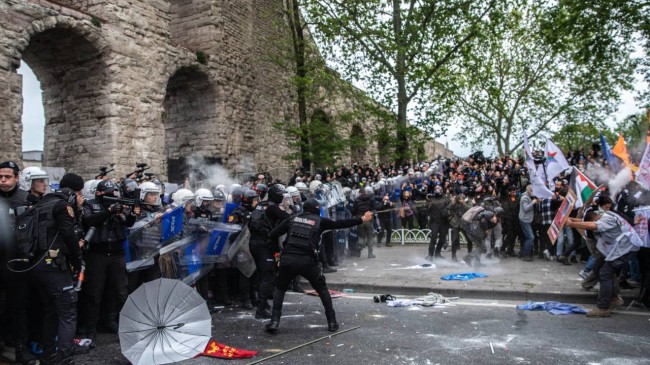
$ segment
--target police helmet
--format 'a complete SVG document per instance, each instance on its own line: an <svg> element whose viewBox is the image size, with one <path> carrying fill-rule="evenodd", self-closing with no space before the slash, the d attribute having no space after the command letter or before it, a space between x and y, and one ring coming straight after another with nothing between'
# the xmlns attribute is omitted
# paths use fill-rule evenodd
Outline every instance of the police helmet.
<svg viewBox="0 0 650 365"><path fill-rule="evenodd" d="M313 198L309 198L304 202L303 207L304 211L314 214L320 214L320 206L319 201Z"/></svg>
<svg viewBox="0 0 650 365"><path fill-rule="evenodd" d="M310 182L309 189L312 193L315 193L319 189L322 184L322 182L317 180L313 180L315 181Z"/></svg>
<svg viewBox="0 0 650 365"><path fill-rule="evenodd" d="M269 188L268 193L268 200L276 204L281 204L283 200L284 196L283 196L286 191L284 185L280 184L274 184Z"/></svg>
<svg viewBox="0 0 650 365"><path fill-rule="evenodd" d="M210 190L203 188L196 190L195 195L195 204L197 207L201 207L202 203L205 201L211 201L215 200L214 196L213 195L210 191Z"/></svg>
<svg viewBox="0 0 650 365"><path fill-rule="evenodd" d="M93 199L96 187L100 181L101 180L89 180L84 183L84 187L82 190L82 195L83 195L85 199Z"/></svg>
<svg viewBox="0 0 650 365"><path fill-rule="evenodd" d="M366 187L364 188L366 195L373 195L374 192L372 188L370 187Z"/></svg>
<svg viewBox="0 0 650 365"><path fill-rule="evenodd" d="M300 196L300 193L298 189L294 186L290 186L286 188L286 192L290 194L293 197Z"/></svg>
<svg viewBox="0 0 650 365"><path fill-rule="evenodd" d="M241 205L248 208L252 208L253 206L253 202L256 200L260 201L260 196L259 196L257 191L250 189L251 190L247 190L242 194L241 199Z"/></svg>
<svg viewBox="0 0 650 365"><path fill-rule="evenodd" d="M178 206L183 205L194 200L195 199L195 195L191 190L183 188L181 188L172 194L173 205Z"/></svg>
<svg viewBox="0 0 650 365"><path fill-rule="evenodd" d="M152 182L144 182L139 186L140 190L140 201L144 204L152 206L161 206L160 190L157 185ZM152 202L147 202L147 196L151 194L156 194L156 200Z"/></svg>
<svg viewBox="0 0 650 365"><path fill-rule="evenodd" d="M134 199L134 193L138 186L137 182L135 180L127 178L122 183L120 188L122 197L128 198L130 199Z"/></svg>
<svg viewBox="0 0 650 365"><path fill-rule="evenodd" d="M49 180L49 175L45 171L38 167L27 167L21 172L20 179L21 185L23 189L29 191L31 188L31 184L33 180L43 179L44 180Z"/></svg>
<svg viewBox="0 0 650 365"><path fill-rule="evenodd" d="M222 190L216 189L213 192L214 200L219 201L225 201L226 199L226 197Z"/></svg>
<svg viewBox="0 0 650 365"><path fill-rule="evenodd" d="M295 185L295 186L298 190L298 191L302 193L306 193L309 189L307 185L303 182L297 182Z"/></svg>
<svg viewBox="0 0 650 365"><path fill-rule="evenodd" d="M260 183L253 188L254 192L255 190L259 196L261 200L264 200L266 196L269 189L268 188L266 184Z"/></svg>
<svg viewBox="0 0 650 365"><path fill-rule="evenodd" d="M495 209L494 207L494 212L497 216L498 217L502 217L504 212L504 209L501 207L496 207Z"/></svg>

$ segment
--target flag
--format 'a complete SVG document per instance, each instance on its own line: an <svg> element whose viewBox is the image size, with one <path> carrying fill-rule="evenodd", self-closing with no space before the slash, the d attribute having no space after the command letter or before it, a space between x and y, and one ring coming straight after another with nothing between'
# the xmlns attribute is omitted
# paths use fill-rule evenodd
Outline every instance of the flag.
<svg viewBox="0 0 650 365"><path fill-rule="evenodd" d="M531 183L533 187L533 193L536 197L545 199L553 197L554 194L549 190L545 184L545 179L542 178L543 172L538 173L530 148L527 137L524 133L523 140L524 138L524 143L523 141L526 163L528 169Z"/></svg>
<svg viewBox="0 0 650 365"><path fill-rule="evenodd" d="M560 149L549 139L547 139L546 144L545 150L546 168L547 181L549 182L549 187L552 183L554 178L564 171L570 167L570 166L564 155Z"/></svg>
<svg viewBox="0 0 650 365"><path fill-rule="evenodd" d="M601 132L600 136L602 156L606 160L612 171L616 173L620 169L620 165L618 161L613 155L611 150L602 133Z"/></svg>
<svg viewBox="0 0 650 365"><path fill-rule="evenodd" d="M524 133L523 139L523 143L525 155L526 164L529 170L533 172L537 171L536 170L534 159L532 155L528 141L527 137Z"/></svg>
<svg viewBox="0 0 650 365"><path fill-rule="evenodd" d="M645 189L650 189L650 144L647 144L645 152L639 165L639 168L636 174L636 181L642 185Z"/></svg>
<svg viewBox="0 0 650 365"><path fill-rule="evenodd" d="M650 106L647 111L648 119L647 139L647 143L650 144Z"/></svg>
<svg viewBox="0 0 650 365"><path fill-rule="evenodd" d="M624 139L621 133L619 133L619 137L615 145L612 149L611 151L613 155L619 158L623 161L625 167L630 167L630 159Z"/></svg>
<svg viewBox="0 0 650 365"><path fill-rule="evenodd" d="M258 351L245 350L236 348L218 343L212 338L208 343L203 353L196 356L202 356L227 359L238 359L251 358L257 355Z"/></svg>
<svg viewBox="0 0 650 365"><path fill-rule="evenodd" d="M575 208L579 208L582 207L592 194L593 192L597 190L597 186L588 178L584 174L574 167L572 172L570 184L571 189L576 193L577 197L575 204Z"/></svg>

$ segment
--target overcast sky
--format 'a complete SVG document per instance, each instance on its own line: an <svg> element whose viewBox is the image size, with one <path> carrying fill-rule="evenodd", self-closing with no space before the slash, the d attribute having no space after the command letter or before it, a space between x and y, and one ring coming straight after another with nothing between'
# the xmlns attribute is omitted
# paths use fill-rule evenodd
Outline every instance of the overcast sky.
<svg viewBox="0 0 650 365"><path fill-rule="evenodd" d="M32 71L23 62L18 72L23 75L23 97L24 99L22 121L23 121L23 151L34 150L43 150L44 138L44 115L40 85ZM618 122L627 116L642 111L636 105L634 98L634 93L628 92L623 92L618 111L607 123L610 127L614 127ZM470 148L461 146L461 142L453 140L453 136L458 132L459 128L455 128L451 127L446 137L437 138L439 142L448 143L451 150L458 156L466 156L474 151ZM482 149L487 156L493 153L493 148L486 143ZM639 77L638 88L646 87Z"/></svg>

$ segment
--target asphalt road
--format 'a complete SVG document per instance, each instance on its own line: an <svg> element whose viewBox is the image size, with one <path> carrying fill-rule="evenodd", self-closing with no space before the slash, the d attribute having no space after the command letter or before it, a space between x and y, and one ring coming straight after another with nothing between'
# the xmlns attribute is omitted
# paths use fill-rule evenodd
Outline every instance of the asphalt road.
<svg viewBox="0 0 650 365"><path fill-rule="evenodd" d="M522 303L497 301L461 300L443 307L419 307L393 308L374 303L371 295L351 294L350 297L333 299L342 330L361 327L263 362L268 365L275 364L497 364L573 364L606 365L650 364L650 312L617 312L611 318L591 319L581 315L554 315L544 312L516 311L514 305ZM275 336L263 331L264 321L255 319L252 311L245 311L235 307L228 307L213 316L213 333L217 341L231 346L260 351L254 359L228 360L200 358L185 361L180 364L247 364L330 334L326 329L326 321L318 297L289 293L286 299L280 330ZM117 335L100 334L101 345L89 354L76 357L75 364L129 364L120 353Z"/></svg>

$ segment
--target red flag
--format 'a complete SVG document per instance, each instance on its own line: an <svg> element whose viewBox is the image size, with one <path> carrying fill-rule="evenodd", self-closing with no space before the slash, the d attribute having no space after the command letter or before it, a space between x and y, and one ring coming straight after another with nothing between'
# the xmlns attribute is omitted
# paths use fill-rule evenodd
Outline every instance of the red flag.
<svg viewBox="0 0 650 365"><path fill-rule="evenodd" d="M248 350L240 349L221 344L217 342L212 338L208 343L203 353L196 356L202 356L218 358L229 359L240 359L251 358L255 356L259 352Z"/></svg>

